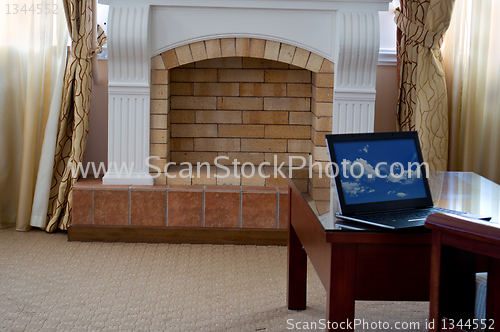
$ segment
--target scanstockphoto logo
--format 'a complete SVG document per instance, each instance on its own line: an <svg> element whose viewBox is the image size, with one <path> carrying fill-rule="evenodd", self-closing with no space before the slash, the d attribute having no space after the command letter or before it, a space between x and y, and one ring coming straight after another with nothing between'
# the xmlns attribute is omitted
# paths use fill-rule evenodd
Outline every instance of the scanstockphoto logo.
<svg viewBox="0 0 500 332"><path fill-rule="evenodd" d="M85 165L80 161L76 166L72 163L70 163L71 173L73 178L77 178L80 174L82 178L86 178L89 176L89 172L92 171L91 174L96 178L98 178L100 174L104 174L110 171L116 174L120 177L124 176L126 178L131 178L133 173L135 164L133 162L129 164L124 162L120 164L111 162L107 164L100 162L97 167L94 162L89 162Z"/></svg>
<svg viewBox="0 0 500 332"><path fill-rule="evenodd" d="M156 178L163 173L169 178L197 178L213 176L217 178L240 177L250 178L258 175L263 178L283 178L287 175L293 178L293 173L299 170L308 170L309 179L313 177L313 173L318 173L319 178L325 176L332 179L341 175L342 182L353 181L353 186L362 179L369 181L380 179L393 183L400 182L406 184L411 183L422 176L422 168L425 168L425 175L429 175L429 167L427 163L407 162L409 163L394 162L390 164L386 162L379 162L374 166L360 158L351 161L344 159L338 166L336 163L314 162L311 155L307 158L300 156L289 156L288 162L278 162L278 156L274 155L273 163L265 162L256 165L249 162L242 163L235 159L228 165L229 157L225 156L220 156L214 159L213 163L205 162L190 163L186 162L179 163L173 162L167 162L163 169L153 164L152 160L157 160L161 158L153 155L145 160L145 164L150 170L151 177ZM96 179L101 174L111 172L119 177L126 178L131 178L135 168L134 163L111 163L106 164L102 162L97 165L92 162L84 164L80 162L76 166L71 164L72 176L77 177L80 173L83 178L93 175ZM169 168L176 165L184 166L179 172L169 172ZM272 167L272 172L268 171Z"/></svg>

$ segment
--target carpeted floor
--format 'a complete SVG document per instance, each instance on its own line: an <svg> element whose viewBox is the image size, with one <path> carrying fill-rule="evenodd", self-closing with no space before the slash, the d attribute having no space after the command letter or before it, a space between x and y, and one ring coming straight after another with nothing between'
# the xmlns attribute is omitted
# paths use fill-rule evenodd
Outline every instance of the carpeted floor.
<svg viewBox="0 0 500 332"><path fill-rule="evenodd" d="M304 311L289 311L286 307L286 247L152 244L67 242L65 233L48 234L38 230L22 233L11 229L0 229L0 331L253 331L294 331L298 327L311 331L321 331L313 326L325 318L325 292L311 265L308 276L308 308ZM402 331L425 331L425 321L428 316L428 302L356 302L356 317L371 325L367 330L374 331L386 329L372 328L380 322L386 322L394 330L400 326ZM420 327L404 325L411 322L419 323Z"/></svg>

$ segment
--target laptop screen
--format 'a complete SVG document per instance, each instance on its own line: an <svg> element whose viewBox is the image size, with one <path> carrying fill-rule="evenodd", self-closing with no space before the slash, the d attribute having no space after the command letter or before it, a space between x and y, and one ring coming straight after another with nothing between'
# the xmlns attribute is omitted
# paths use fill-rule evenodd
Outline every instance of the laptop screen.
<svg viewBox="0 0 500 332"><path fill-rule="evenodd" d="M403 208L428 206L432 203L426 177L425 166L422 160L418 138L415 132L396 133L357 134L337 135L327 135L327 139L331 160L334 164L333 171L338 173L335 180L342 212L366 212L388 210Z"/></svg>

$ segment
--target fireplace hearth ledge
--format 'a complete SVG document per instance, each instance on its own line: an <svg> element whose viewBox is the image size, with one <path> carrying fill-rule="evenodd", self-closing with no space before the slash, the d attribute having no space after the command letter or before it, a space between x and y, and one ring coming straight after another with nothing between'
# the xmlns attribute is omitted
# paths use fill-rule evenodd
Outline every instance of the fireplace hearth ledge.
<svg viewBox="0 0 500 332"><path fill-rule="evenodd" d="M149 156L150 86L151 57L176 47L199 41L217 38L256 38L286 43L310 51L335 63L334 98L332 113L332 133L373 132L376 72L379 50L379 26L378 11L387 10L390 0L309 1L283 0L153 0L137 2L129 0L102 0L98 2L109 5L108 32L109 103L108 108L108 163L114 164L103 178L103 184L118 185L152 185L153 181L146 161ZM126 169L130 172L119 172Z"/></svg>

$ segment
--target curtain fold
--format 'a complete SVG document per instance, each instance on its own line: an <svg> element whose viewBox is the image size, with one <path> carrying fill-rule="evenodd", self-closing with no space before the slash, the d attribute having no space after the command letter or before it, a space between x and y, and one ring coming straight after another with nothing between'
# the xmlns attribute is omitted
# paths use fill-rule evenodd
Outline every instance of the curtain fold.
<svg viewBox="0 0 500 332"><path fill-rule="evenodd" d="M398 53L399 95L397 115L398 129L402 131L418 131L424 159L429 165L431 170L443 171L447 170L448 148L448 117L447 92L440 48L443 41L443 36L448 28L455 0L401 0L401 7L396 9L395 20L398 27Z"/></svg>
<svg viewBox="0 0 500 332"><path fill-rule="evenodd" d="M498 36L500 29L500 2L496 0L457 0L452 21L445 40L444 55L445 72L447 78L450 124L450 139L449 166L450 170L473 171L500 184L500 131L500 46Z"/></svg>
<svg viewBox="0 0 500 332"><path fill-rule="evenodd" d="M47 214L48 222L45 231L52 232L58 228L66 230L70 221L72 202L72 187L76 182L79 176L79 169L78 164L82 162L85 150L89 127L89 117L92 82L92 67L91 60L94 55L102 50L102 46L96 50L92 50L92 0L63 0L70 36L72 40L71 52L69 56L64 79L63 92L63 98L59 120L58 134L55 152L53 175ZM98 45L104 45L106 38L103 30L99 29L98 38Z"/></svg>
<svg viewBox="0 0 500 332"><path fill-rule="evenodd" d="M43 0L38 3L42 10L19 12L15 15L15 6L3 7L0 13L0 119L0 192L0 226L15 226L17 230L25 231L30 229L30 220L33 200L39 198L35 191L35 184L39 179L38 168L52 169L44 162L44 146L55 142L56 132L53 128L58 116L61 102L60 94L65 65L68 37L64 14L61 10L57 11L63 4L58 0ZM45 13L46 8L56 8L56 12Z"/></svg>

